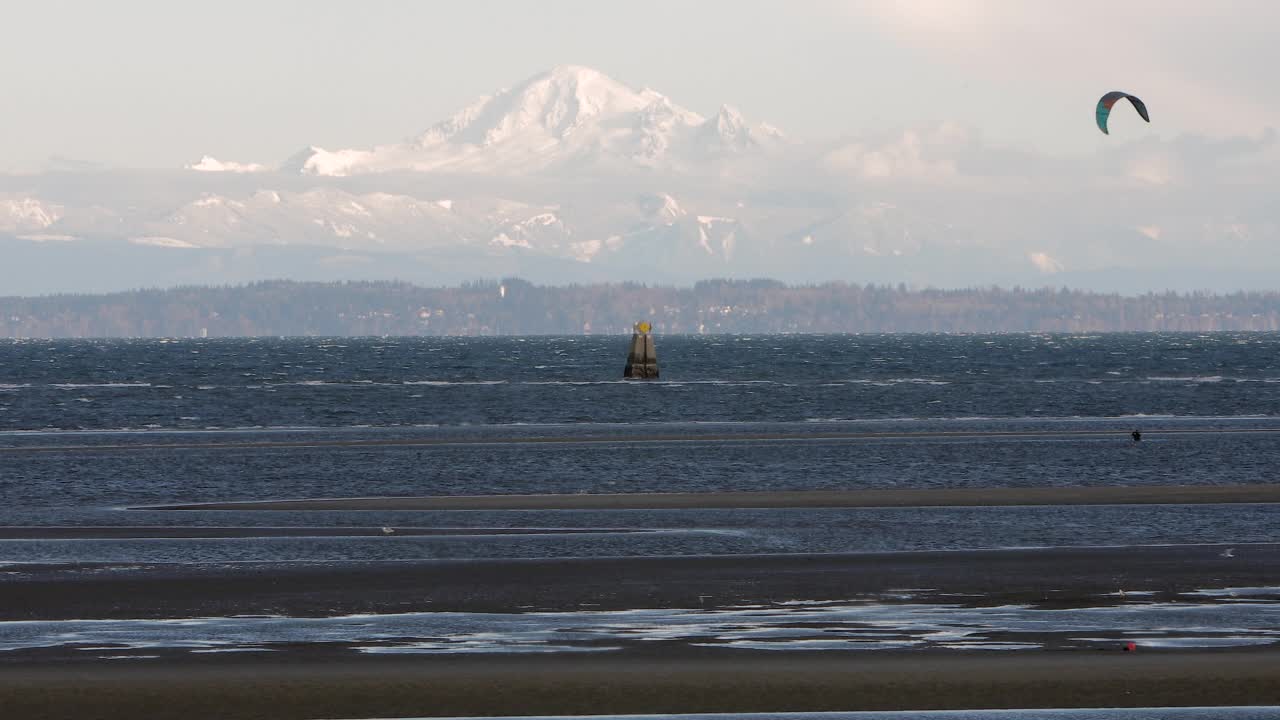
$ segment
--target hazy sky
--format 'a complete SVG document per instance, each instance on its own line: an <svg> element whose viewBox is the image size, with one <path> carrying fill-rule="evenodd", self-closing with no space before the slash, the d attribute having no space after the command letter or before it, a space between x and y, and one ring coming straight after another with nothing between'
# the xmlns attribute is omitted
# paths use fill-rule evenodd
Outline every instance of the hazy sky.
<svg viewBox="0 0 1280 720"><path fill-rule="evenodd" d="M1107 140L1092 127L1092 107L1100 93L1117 88L1144 96L1156 122L1149 128L1128 117L1114 121L1116 130L1131 135L1259 136L1265 127L1280 127L1280 42L1280 3L1272 0L877 0L650 0L641 3L592 0L366 2L225 0L215 3L121 0L110 3L10 0L0 28L0 172L37 172L58 157L122 167L177 167L208 154L231 160L276 163L308 144L336 147L369 146L413 135L477 98L559 64L590 65L630 85L650 87L703 114L726 102L801 139L829 138L951 122L972 128L988 142L1047 152L1088 152Z"/></svg>

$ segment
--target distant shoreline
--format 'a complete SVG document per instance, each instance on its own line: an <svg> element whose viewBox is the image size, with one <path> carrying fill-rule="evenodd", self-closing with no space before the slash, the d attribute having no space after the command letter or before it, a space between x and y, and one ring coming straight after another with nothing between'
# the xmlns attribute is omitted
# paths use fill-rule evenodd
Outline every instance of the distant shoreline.
<svg viewBox="0 0 1280 720"><path fill-rule="evenodd" d="M1280 293L1273 291L1114 293L1046 287L921 288L836 281L788 284L773 280L708 279L689 285L639 285L615 282L547 286L509 278L433 287L394 281L318 282L275 280L228 286L194 286L98 293L0 297L0 338L110 338L450 337L627 335L637 319L650 321L658 335L909 333L1275 332L1280 326ZM189 252L221 253L227 250L208 248Z"/></svg>

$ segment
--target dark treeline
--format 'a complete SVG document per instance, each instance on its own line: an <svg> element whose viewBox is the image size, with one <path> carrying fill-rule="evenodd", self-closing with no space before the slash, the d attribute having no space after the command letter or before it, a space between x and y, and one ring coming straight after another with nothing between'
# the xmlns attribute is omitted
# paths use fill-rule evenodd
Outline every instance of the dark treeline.
<svg viewBox="0 0 1280 720"><path fill-rule="evenodd" d="M903 286L866 286L837 283L791 286L773 281L706 281L684 288L623 283L550 287L509 279L471 283L449 288L429 288L394 282L307 283L274 281L231 287L186 287L95 295L59 295L29 298L0 298L0 337L155 337L580 334L625 333L636 320L649 319L660 333L1048 332L1280 330L1280 292L1166 293L1127 296L1067 290L981 288L957 290L910 290Z"/></svg>

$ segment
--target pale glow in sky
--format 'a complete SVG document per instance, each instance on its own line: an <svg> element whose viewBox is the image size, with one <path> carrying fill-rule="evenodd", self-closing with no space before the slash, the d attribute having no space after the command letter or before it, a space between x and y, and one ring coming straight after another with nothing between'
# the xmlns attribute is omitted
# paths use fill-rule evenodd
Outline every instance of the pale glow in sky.
<svg viewBox="0 0 1280 720"><path fill-rule="evenodd" d="M1279 49L1280 3L1263 0L1073 0L785 0L662 0L628 3L565 0L433 2L258 2L178 3L159 0L121 0L113 3L18 0L6 4L0 32L0 172L33 172L75 161L119 167L181 167L208 155L232 161L276 164L305 146L360 147L400 140L421 131L476 99L555 65L588 65L632 86L652 88L705 115L727 102L799 139L830 139L952 123L970 129L991 143L1048 153L1090 152L1106 141L1092 126L1092 105L1105 90L1120 89L1143 95L1152 111L1153 126L1122 116L1114 128L1131 136L1260 136L1267 127L1280 127Z"/></svg>

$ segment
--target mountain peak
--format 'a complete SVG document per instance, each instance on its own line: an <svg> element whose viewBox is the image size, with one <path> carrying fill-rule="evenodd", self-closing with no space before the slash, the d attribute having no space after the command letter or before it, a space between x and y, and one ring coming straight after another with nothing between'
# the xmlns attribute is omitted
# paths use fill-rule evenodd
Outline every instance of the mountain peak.
<svg viewBox="0 0 1280 720"><path fill-rule="evenodd" d="M638 91L617 81L594 69L576 65L563 65L531 77L520 84L483 99L425 133L418 143L424 147L444 142L482 146L491 146L531 132L563 139L577 128L600 116L639 111L661 96L651 91Z"/></svg>
<svg viewBox="0 0 1280 720"><path fill-rule="evenodd" d="M745 126L745 121L741 112L735 107L724 103L720 108L717 114L717 123L726 126L741 127Z"/></svg>
<svg viewBox="0 0 1280 720"><path fill-rule="evenodd" d="M285 168L318 175L339 175L396 170L510 174L542 171L554 168L619 168L632 167L693 169L718 159L715 154L754 151L764 136L756 126L749 125L735 108L724 106L716 117L709 121L651 89L636 89L588 66L565 64L531 76L520 83L482 98L404 144L378 146L372 149L327 151L312 147L285 164Z"/></svg>
<svg viewBox="0 0 1280 720"><path fill-rule="evenodd" d="M577 81L603 78L611 81L603 72L587 66L571 64L562 64L536 75L532 79L543 77L567 81Z"/></svg>
<svg viewBox="0 0 1280 720"><path fill-rule="evenodd" d="M715 117L707 121L702 132L706 149L716 153L739 153L765 147L783 139L782 133L768 124L750 124L738 109L730 105L724 104Z"/></svg>

